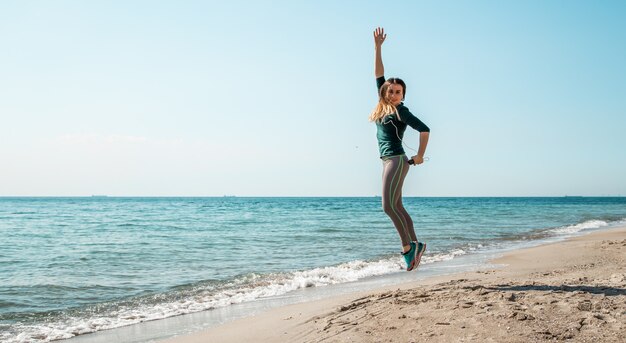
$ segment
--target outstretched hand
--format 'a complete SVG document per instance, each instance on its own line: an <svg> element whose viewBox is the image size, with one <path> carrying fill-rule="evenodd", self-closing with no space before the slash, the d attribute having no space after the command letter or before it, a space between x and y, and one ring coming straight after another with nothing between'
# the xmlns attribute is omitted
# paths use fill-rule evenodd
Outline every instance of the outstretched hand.
<svg viewBox="0 0 626 343"><path fill-rule="evenodd" d="M386 34L384 32L384 28L378 27L377 27L374 32L373 34L374 36L374 41L376 46L378 47L382 46L382 45L386 38Z"/></svg>

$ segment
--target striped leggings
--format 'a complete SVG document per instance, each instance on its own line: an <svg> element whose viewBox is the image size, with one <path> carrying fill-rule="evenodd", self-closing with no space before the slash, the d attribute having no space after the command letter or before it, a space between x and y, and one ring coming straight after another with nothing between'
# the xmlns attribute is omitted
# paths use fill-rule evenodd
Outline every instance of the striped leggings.
<svg viewBox="0 0 626 343"><path fill-rule="evenodd" d="M391 219L400 236L403 246L407 246L412 241L417 241L416 235L414 230L413 221L403 206L402 201L402 188L404 180L408 172L409 166L407 157L404 155L383 157L383 177L382 204L383 210Z"/></svg>

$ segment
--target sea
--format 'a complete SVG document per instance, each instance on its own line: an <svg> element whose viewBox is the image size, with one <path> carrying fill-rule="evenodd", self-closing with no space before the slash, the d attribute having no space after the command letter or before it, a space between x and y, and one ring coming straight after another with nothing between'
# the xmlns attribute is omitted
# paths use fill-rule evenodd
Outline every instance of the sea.
<svg viewBox="0 0 626 343"><path fill-rule="evenodd" d="M428 249L418 270L407 273L400 254L400 240L394 227L382 210L380 197L312 198L192 197L4 197L0 198L0 342L46 342L66 339L70 342L150 342L200 329L271 307L380 285L415 280L428 276L481 267L487 263L487 258L512 249L540 244L626 224L626 197L537 197L533 198L497 197L404 198L404 205L414 220L418 239L427 243Z"/></svg>

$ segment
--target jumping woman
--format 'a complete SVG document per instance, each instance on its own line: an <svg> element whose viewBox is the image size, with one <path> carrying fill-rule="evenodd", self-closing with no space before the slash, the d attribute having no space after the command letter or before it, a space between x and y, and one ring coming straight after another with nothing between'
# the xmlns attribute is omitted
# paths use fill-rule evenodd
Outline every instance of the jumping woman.
<svg viewBox="0 0 626 343"><path fill-rule="evenodd" d="M385 80L381 49L386 37L383 28L378 28L374 31L375 53L375 73L379 99L377 105L368 118L377 125L377 137L380 155L383 163L383 177L382 206L385 212L391 219L400 237L402 245L402 253L407 265L407 271L413 270L419 265L422 255L426 249L426 244L418 241L414 229L413 221L403 206L402 199L402 189L404 180L408 172L410 165L418 165L424 163L424 155L428 141L430 129L423 122L413 115L403 103L406 93L406 85L400 78L392 78ZM420 132L419 147L416 155L408 159L402 146L404 133L408 126Z"/></svg>

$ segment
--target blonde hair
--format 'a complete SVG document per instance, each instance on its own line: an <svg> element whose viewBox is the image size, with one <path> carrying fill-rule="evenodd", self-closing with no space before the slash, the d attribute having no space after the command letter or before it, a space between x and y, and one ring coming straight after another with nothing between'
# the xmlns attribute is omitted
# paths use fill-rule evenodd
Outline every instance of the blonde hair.
<svg viewBox="0 0 626 343"><path fill-rule="evenodd" d="M388 100L386 95L387 91L391 84L400 84L403 89L403 96L404 98L406 86L403 81L397 78L390 78L380 87L379 92L379 100L376 106L370 114L369 117L369 121L374 122L381 122L384 117L390 114L395 113L399 120L400 119L399 114L396 107Z"/></svg>
<svg viewBox="0 0 626 343"><path fill-rule="evenodd" d="M384 117L390 114L395 113L399 117L396 107L384 98L380 98L378 103L374 109L371 113L369 117L369 121L374 122L381 122Z"/></svg>

